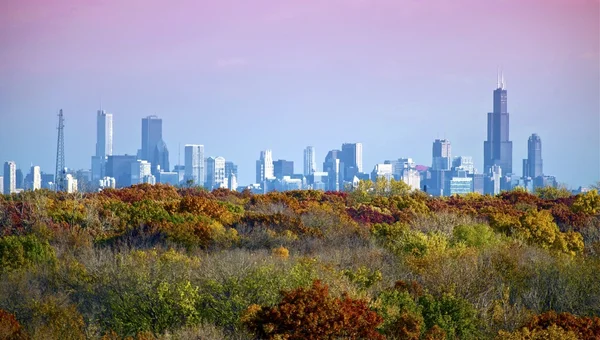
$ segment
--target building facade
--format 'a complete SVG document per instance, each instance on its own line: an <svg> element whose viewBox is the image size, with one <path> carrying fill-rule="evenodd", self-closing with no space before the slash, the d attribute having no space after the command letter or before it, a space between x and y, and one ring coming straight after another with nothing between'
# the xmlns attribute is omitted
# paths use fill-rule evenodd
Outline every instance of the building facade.
<svg viewBox="0 0 600 340"><path fill-rule="evenodd" d="M256 183L263 183L264 181L274 179L274 167L272 154L271 150L260 151L260 158L256 162Z"/></svg>
<svg viewBox="0 0 600 340"><path fill-rule="evenodd" d="M433 143L432 150L432 170L450 170L452 161L451 154L451 144L449 140L443 139L435 139Z"/></svg>
<svg viewBox="0 0 600 340"><path fill-rule="evenodd" d="M292 176L294 173L294 163L293 161L281 160L282 159L278 160L273 163L274 167L274 177L278 179L281 179L285 176Z"/></svg>
<svg viewBox="0 0 600 340"><path fill-rule="evenodd" d="M534 179L543 175L542 145L541 138L535 133L529 137L528 142L528 158L523 161L523 177L525 178L530 177Z"/></svg>
<svg viewBox="0 0 600 340"><path fill-rule="evenodd" d="M227 179L225 175L225 159L222 157L208 157L207 160L207 178L206 187L210 190L220 188L227 187Z"/></svg>

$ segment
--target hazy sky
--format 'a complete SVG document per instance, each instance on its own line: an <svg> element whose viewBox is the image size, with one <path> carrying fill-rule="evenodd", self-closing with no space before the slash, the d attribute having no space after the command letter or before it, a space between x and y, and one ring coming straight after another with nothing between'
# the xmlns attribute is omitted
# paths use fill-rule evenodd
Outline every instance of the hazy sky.
<svg viewBox="0 0 600 340"><path fill-rule="evenodd" d="M214 0L2 0L0 6L0 161L15 160L24 171L33 163L42 167L42 171L53 173L55 165L57 111L62 107L66 117L65 138L66 166L73 168L90 168L90 158L95 151L95 118L100 104L114 115L114 154L134 154L141 144L141 118L154 113L163 119L163 134L170 151L172 166L178 162L178 143L204 144L207 156L222 156L239 164L240 184L252 183L260 150L272 148L274 159L294 160L296 172L302 172L302 153L305 145L315 145L319 169L328 150L340 147L343 142L363 142L365 171L370 172L376 162L410 156L419 164L430 165L433 139L443 136L451 141L453 155L473 156L478 169L483 170L483 142L486 137L486 113L491 110L497 67L502 65L507 83L514 170L519 174L527 149L527 137L538 132L543 142L544 172L574 187L600 181L600 0Z"/></svg>

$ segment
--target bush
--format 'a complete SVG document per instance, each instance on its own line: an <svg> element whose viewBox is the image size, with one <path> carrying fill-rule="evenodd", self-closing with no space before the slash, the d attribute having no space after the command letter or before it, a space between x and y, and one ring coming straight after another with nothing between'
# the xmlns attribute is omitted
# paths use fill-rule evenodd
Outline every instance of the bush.
<svg viewBox="0 0 600 340"><path fill-rule="evenodd" d="M25 236L7 236L0 238L0 273L5 272L9 272L15 270L23 270L37 264L52 264L56 263L56 256L54 250L47 241L40 241L35 235L29 235Z"/></svg>
<svg viewBox="0 0 600 340"><path fill-rule="evenodd" d="M334 298L329 295L328 287L319 281L315 281L310 289L299 288L291 291L282 293L283 297L281 302L275 307L264 306L251 308L243 318L245 325L261 339L275 339L279 338L294 339L312 339L335 338L364 339L383 339L382 335L375 328L382 323L383 319L376 313L370 310L364 300L353 300L346 295L341 298Z"/></svg>

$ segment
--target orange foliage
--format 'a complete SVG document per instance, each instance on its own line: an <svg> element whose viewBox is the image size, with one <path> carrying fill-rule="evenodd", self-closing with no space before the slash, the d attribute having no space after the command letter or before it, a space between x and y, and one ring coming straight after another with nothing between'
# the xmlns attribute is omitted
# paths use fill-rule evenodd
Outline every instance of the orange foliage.
<svg viewBox="0 0 600 340"><path fill-rule="evenodd" d="M0 339L8 339L15 340L28 339L29 337L25 331L23 330L21 325L16 319L14 315L5 311L0 308Z"/></svg>

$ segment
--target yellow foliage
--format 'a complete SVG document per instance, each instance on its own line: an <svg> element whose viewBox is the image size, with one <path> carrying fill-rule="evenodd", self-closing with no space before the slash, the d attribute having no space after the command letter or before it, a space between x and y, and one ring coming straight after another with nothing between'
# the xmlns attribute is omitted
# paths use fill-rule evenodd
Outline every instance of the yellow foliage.
<svg viewBox="0 0 600 340"><path fill-rule="evenodd" d="M286 248L282 246L280 246L280 247L272 249L272 252L273 256L284 259L287 259L289 256L289 250Z"/></svg>

